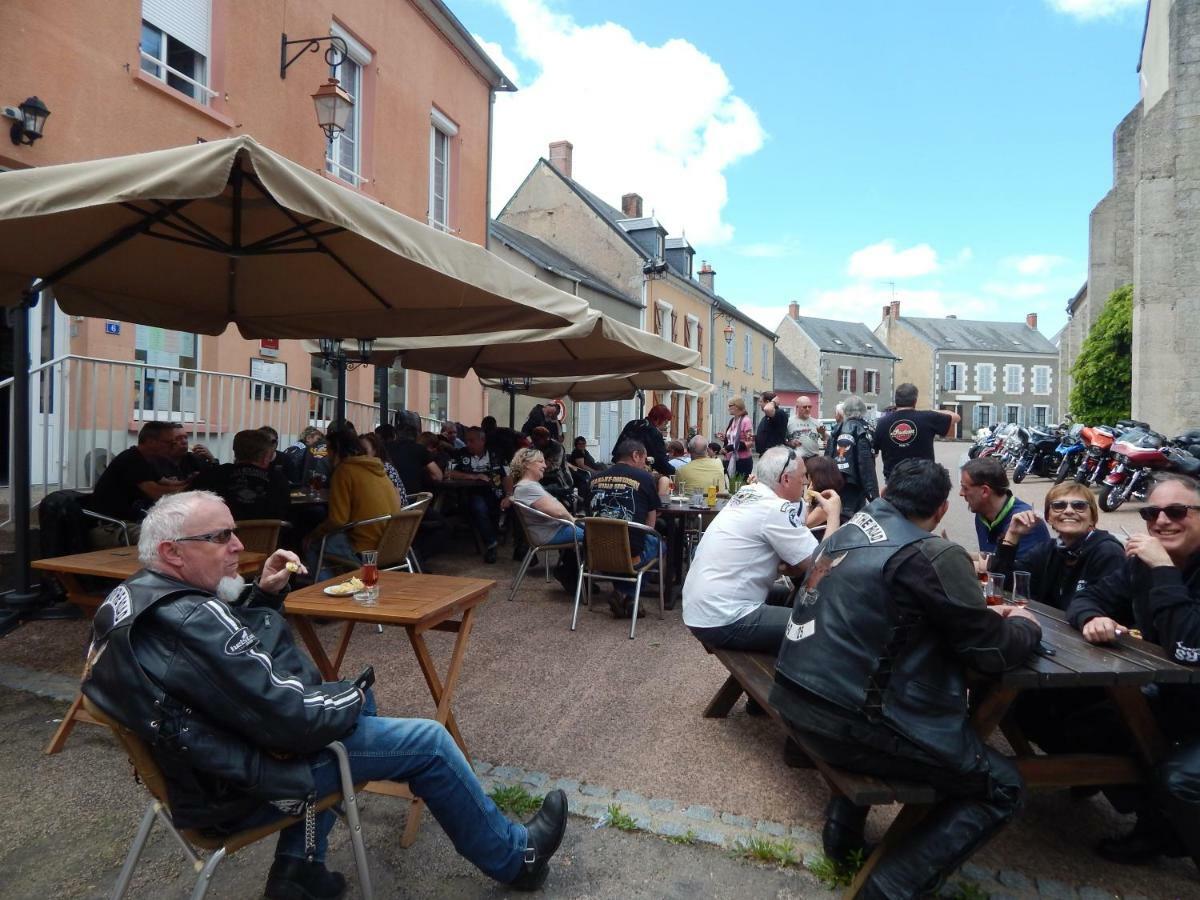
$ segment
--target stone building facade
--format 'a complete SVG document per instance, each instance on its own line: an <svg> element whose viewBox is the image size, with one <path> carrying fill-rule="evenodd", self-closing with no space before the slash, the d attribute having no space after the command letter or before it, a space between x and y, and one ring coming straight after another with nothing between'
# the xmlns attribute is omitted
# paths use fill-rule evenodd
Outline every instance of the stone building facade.
<svg viewBox="0 0 1200 900"><path fill-rule="evenodd" d="M1168 434L1200 424L1200 269L1200 114L1200 0L1150 0L1139 65L1141 99L1116 128L1113 141L1114 185L1091 213L1087 294L1073 298L1069 311L1072 317L1060 345L1063 370L1077 358L1080 346L1113 290L1131 282L1134 286L1132 414Z"/></svg>

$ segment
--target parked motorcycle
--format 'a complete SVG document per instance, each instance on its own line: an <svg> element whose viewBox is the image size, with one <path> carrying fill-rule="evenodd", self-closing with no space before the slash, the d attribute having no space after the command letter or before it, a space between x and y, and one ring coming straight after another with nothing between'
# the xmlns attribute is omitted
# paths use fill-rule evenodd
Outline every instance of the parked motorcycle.
<svg viewBox="0 0 1200 900"><path fill-rule="evenodd" d="M1156 474L1160 472L1177 472L1195 477L1200 475L1200 442L1186 441L1187 433L1169 442L1156 432L1137 429L1113 445L1112 451L1115 462L1101 489L1098 500L1101 510L1113 512L1130 499L1145 500Z"/></svg>
<svg viewBox="0 0 1200 900"><path fill-rule="evenodd" d="M1078 465L1086 448L1081 435L1084 425L1076 424L1071 426L1061 440L1055 451L1061 457L1054 475L1055 483L1062 483Z"/></svg>
<svg viewBox="0 0 1200 900"><path fill-rule="evenodd" d="M1029 431L1029 437L1015 465L1012 481L1019 484L1030 474L1046 478L1052 478L1061 460L1057 451L1063 432L1061 428L1035 427Z"/></svg>
<svg viewBox="0 0 1200 900"><path fill-rule="evenodd" d="M967 458L972 459L982 456L991 455L999 440L996 433L999 426L994 425L982 427L975 432L973 445L967 450Z"/></svg>

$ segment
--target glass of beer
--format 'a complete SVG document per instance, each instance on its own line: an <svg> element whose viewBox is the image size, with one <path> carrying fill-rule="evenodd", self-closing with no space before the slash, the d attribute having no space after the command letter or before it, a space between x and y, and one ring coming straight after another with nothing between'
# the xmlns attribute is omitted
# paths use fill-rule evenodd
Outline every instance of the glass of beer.
<svg viewBox="0 0 1200 900"><path fill-rule="evenodd" d="M377 605L379 592L378 583L377 551L367 550L360 553L362 564L360 578L364 585L364 589L354 595L355 600L362 605L371 606Z"/></svg>
<svg viewBox="0 0 1200 900"><path fill-rule="evenodd" d="M985 597L986 601L989 606L1004 605L1004 588L1005 578L1004 574L998 573L988 573L986 577L985 586Z"/></svg>
<svg viewBox="0 0 1200 900"><path fill-rule="evenodd" d="M990 552L981 552L978 554L979 560L977 566L977 575L982 585L986 587L988 573L988 569L992 555Z"/></svg>
<svg viewBox="0 0 1200 900"><path fill-rule="evenodd" d="M1013 571L1013 585L1011 597L1012 605L1023 607L1028 605L1030 598L1030 573L1026 571Z"/></svg>

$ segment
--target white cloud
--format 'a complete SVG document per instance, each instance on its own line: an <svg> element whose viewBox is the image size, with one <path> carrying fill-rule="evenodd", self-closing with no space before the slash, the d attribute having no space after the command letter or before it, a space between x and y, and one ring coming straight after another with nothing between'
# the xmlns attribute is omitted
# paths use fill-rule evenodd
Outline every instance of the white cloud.
<svg viewBox="0 0 1200 900"><path fill-rule="evenodd" d="M502 46L498 43L489 41L477 34L472 34L473 38L496 65L510 80L514 84L519 88L521 84L521 75L517 66L505 53Z"/></svg>
<svg viewBox="0 0 1200 900"><path fill-rule="evenodd" d="M866 279L907 278L933 273L939 268L936 250L927 244L922 244L902 250L897 250L894 240L887 239L876 244L865 247L855 252L850 256L847 269L849 276Z"/></svg>
<svg viewBox="0 0 1200 900"><path fill-rule="evenodd" d="M1023 276L1037 276L1044 275L1067 261L1064 257L1047 254L1033 254L1009 260L1005 262Z"/></svg>
<svg viewBox="0 0 1200 900"><path fill-rule="evenodd" d="M1056 11L1081 20L1087 20L1110 17L1132 9L1145 9L1146 0L1048 0L1050 6Z"/></svg>
<svg viewBox="0 0 1200 900"><path fill-rule="evenodd" d="M574 145L573 175L585 186L616 207L623 193L641 193L646 213L653 211L673 235L685 232L693 243L717 243L730 241L734 228L721 217L727 199L726 168L760 148L766 136L753 109L735 93L722 67L688 41L676 38L654 47L639 40L627 29L613 22L581 27L571 17L550 11L544 0L499 0L516 29L515 56L522 60L528 84L517 93L497 95L495 124L494 191L498 211L551 141L565 139ZM506 56L502 47L489 43L498 56Z"/></svg>
<svg viewBox="0 0 1200 900"><path fill-rule="evenodd" d="M1047 293L1048 289L1047 284L1028 282L1009 283L997 282L989 282L983 285L983 290L989 294L1008 299L1024 299L1034 297L1039 297Z"/></svg>

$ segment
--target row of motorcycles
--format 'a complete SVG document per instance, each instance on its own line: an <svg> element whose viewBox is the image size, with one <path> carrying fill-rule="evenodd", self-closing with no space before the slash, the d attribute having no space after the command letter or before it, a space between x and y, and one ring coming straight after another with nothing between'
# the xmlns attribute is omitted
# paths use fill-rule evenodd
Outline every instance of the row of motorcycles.
<svg viewBox="0 0 1200 900"><path fill-rule="evenodd" d="M1057 426L1024 427L1012 423L991 425L976 432L975 442L968 452L970 458L993 456L1013 472L1012 480L1019 484L1029 475L1051 479L1058 483L1070 478L1081 484L1099 487L1098 503L1103 510L1113 512L1128 500L1143 501L1149 493L1155 474L1173 472L1200 477L1200 429L1193 429L1170 439L1155 431L1145 422L1122 420L1114 424L1089 426L1067 422Z"/></svg>

